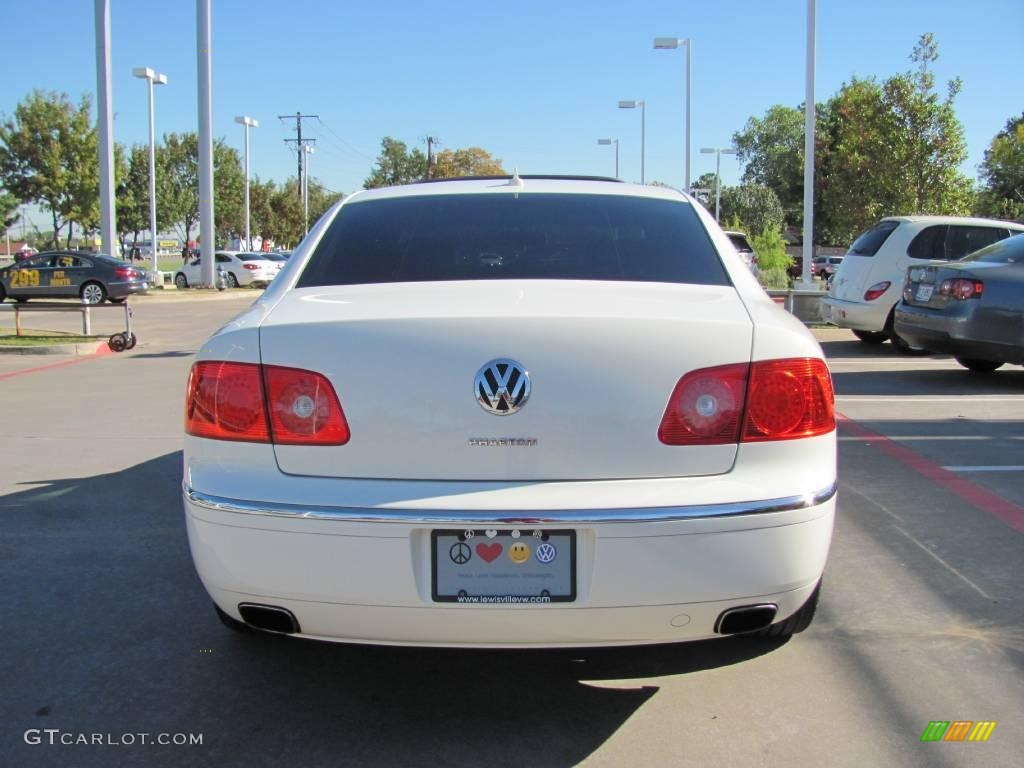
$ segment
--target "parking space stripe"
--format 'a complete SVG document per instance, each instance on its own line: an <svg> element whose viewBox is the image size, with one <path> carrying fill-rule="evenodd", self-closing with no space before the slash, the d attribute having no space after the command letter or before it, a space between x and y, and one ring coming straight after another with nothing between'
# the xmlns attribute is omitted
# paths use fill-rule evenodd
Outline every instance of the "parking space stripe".
<svg viewBox="0 0 1024 768"><path fill-rule="evenodd" d="M952 472L1011 472L1024 471L1024 465L980 465L976 466L964 465L959 466L944 466L943 469Z"/></svg>
<svg viewBox="0 0 1024 768"><path fill-rule="evenodd" d="M106 356L113 353L109 347L104 344L99 347L96 352L89 355L78 356L71 359L4 373L0 373L0 380L7 379L29 374L71 365Z"/></svg>
<svg viewBox="0 0 1024 768"><path fill-rule="evenodd" d="M846 416L837 412L836 416L840 428L854 436L871 443L884 453L900 462L979 509L999 519L1018 532L1024 533L1024 508L988 491L924 457L906 446L900 444Z"/></svg>

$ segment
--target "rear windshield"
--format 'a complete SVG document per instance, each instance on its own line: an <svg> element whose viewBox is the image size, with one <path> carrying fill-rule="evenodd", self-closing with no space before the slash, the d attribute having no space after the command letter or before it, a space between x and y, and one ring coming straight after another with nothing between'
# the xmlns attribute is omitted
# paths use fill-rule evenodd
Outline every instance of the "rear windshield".
<svg viewBox="0 0 1024 768"><path fill-rule="evenodd" d="M237 258L242 261L267 260L263 253L256 253L244 252L236 254Z"/></svg>
<svg viewBox="0 0 1024 768"><path fill-rule="evenodd" d="M988 246L963 258L960 262L980 262L1010 264L1020 263L1024 265L1024 234L1017 235Z"/></svg>
<svg viewBox="0 0 1024 768"><path fill-rule="evenodd" d="M640 281L718 285L730 285L722 263L696 213L688 203L629 196L531 193L521 194L487 194L419 196L355 202L343 206L318 245L298 282L297 287L378 283L499 279L550 279Z"/></svg>
<svg viewBox="0 0 1024 768"><path fill-rule="evenodd" d="M874 256L888 237L899 225L899 221L883 221L861 234L849 248L848 254L867 256Z"/></svg>
<svg viewBox="0 0 1024 768"><path fill-rule="evenodd" d="M727 234L728 237L738 252L753 252L753 249L745 236L738 234Z"/></svg>

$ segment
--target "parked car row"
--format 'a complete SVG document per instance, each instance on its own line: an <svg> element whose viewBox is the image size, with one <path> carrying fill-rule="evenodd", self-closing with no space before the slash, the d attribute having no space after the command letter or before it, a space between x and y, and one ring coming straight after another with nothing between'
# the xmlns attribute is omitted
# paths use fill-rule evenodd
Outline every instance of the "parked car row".
<svg viewBox="0 0 1024 768"><path fill-rule="evenodd" d="M266 286L274 279L287 259L286 255L276 259L274 254L255 252L227 251L216 251L215 256L216 268L224 273L227 287L254 286ZM181 289L202 284L200 257L196 257L185 264L176 272L174 280L176 286Z"/></svg>
<svg viewBox="0 0 1024 768"><path fill-rule="evenodd" d="M823 305L824 314L834 325L851 329L865 343L880 344L887 340L907 354L950 353L969 370L994 370L1006 362L1024 364L1024 224L986 219L929 216L887 217L857 238L840 264Z"/></svg>

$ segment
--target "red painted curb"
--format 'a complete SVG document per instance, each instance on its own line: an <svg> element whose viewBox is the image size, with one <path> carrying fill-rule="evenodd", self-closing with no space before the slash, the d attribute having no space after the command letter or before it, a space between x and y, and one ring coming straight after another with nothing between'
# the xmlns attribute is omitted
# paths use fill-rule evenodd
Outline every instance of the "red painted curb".
<svg viewBox="0 0 1024 768"><path fill-rule="evenodd" d="M1019 506L949 471L927 459L915 451L837 412L836 416L839 426L853 436L872 443L885 454L899 461L979 509L999 519L1020 533L1024 533L1024 507Z"/></svg>
<svg viewBox="0 0 1024 768"><path fill-rule="evenodd" d="M5 373L0 374L0 380L7 379L29 374L79 363L113 354L112 350L106 344L102 344L95 353L88 355L74 357L72 359Z"/></svg>

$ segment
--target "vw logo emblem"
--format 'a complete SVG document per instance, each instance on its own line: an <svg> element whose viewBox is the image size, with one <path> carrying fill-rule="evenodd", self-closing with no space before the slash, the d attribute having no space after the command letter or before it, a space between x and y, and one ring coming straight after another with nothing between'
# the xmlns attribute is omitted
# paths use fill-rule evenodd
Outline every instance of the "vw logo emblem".
<svg viewBox="0 0 1024 768"><path fill-rule="evenodd" d="M509 359L496 359L487 363L477 372L474 384L475 396L481 407L489 413L501 416L513 414L523 407L529 397L531 390L529 375L525 368L517 362Z"/></svg>

